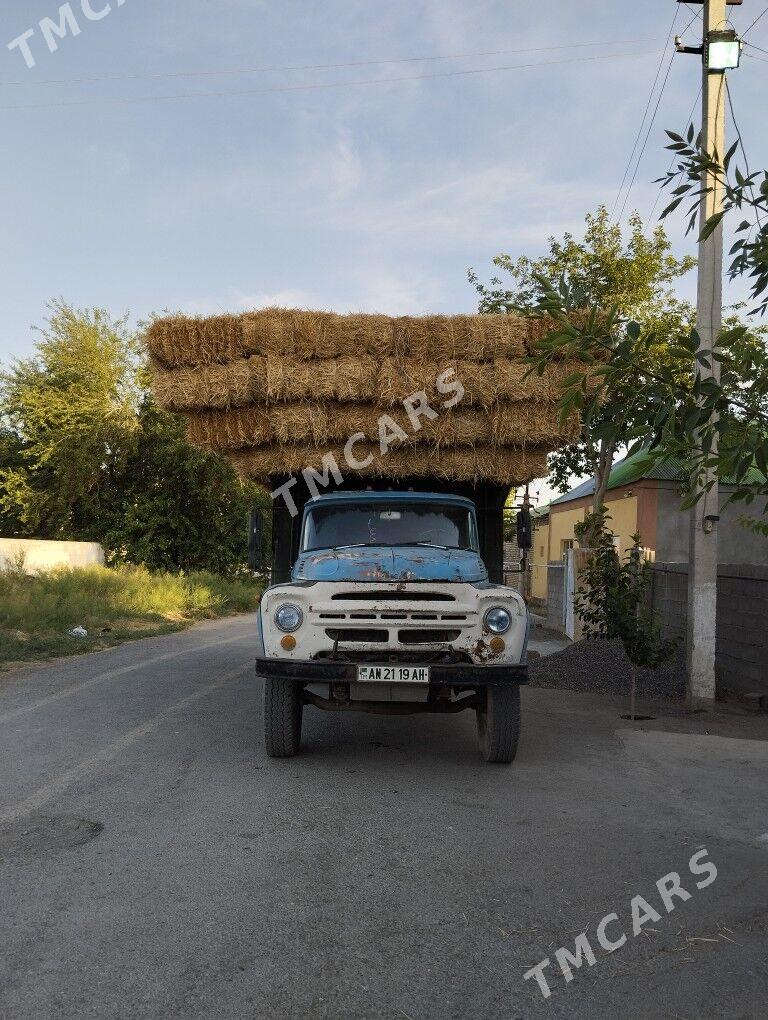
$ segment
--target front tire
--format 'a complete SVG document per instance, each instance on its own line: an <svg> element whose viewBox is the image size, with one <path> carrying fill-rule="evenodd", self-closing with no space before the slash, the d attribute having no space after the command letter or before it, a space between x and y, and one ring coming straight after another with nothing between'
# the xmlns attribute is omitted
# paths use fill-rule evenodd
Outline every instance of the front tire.
<svg viewBox="0 0 768 1020"><path fill-rule="evenodd" d="M505 686L486 688L485 704L477 710L477 725L480 754L486 762L509 764L515 759L519 742L521 717L520 688L518 684L513 683Z"/></svg>
<svg viewBox="0 0 768 1020"><path fill-rule="evenodd" d="M288 681L265 678L264 699L264 731L267 756L274 758L283 758L296 756L300 746L303 714L302 689L298 684Z"/></svg>

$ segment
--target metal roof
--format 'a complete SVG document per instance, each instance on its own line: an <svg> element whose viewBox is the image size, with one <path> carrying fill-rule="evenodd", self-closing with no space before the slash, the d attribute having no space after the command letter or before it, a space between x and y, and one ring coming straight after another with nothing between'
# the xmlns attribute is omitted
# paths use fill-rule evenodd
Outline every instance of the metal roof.
<svg viewBox="0 0 768 1020"><path fill-rule="evenodd" d="M638 451L637 453L617 463L612 469L608 484L609 490L645 479L668 481L681 480L683 476L678 462L671 459L649 463L647 451ZM595 479L591 478L551 502L555 505L569 502L592 495L595 489Z"/></svg>

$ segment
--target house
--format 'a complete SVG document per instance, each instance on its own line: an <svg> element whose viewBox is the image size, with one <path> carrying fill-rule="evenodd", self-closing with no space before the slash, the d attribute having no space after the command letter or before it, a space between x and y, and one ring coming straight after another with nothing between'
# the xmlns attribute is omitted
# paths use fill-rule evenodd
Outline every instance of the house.
<svg viewBox="0 0 768 1020"><path fill-rule="evenodd" d="M623 557L632 545L632 536L637 532L652 564L648 599L659 620L663 636L679 640L683 649L687 615L690 511L681 511L681 472L673 462L648 467L647 458L641 453L617 463L612 470L605 499L615 547ZM718 532L717 629L716 670L719 690L739 691L768 700L768 632L765 608L768 604L768 538L742 525L740 518L761 516L765 502L724 504L734 486L721 482ZM533 542L530 559L530 599L546 615L548 627L569 633L569 570L564 562L567 550L577 545L574 528L592 509L594 478L579 485L537 512L533 519Z"/></svg>
<svg viewBox="0 0 768 1020"><path fill-rule="evenodd" d="M617 551L622 557L632 545L632 536L639 532L641 545L651 551L651 559L665 563L688 563L690 514L680 510L682 477L678 466L669 461L648 468L645 454L641 452L616 464L611 472L605 501ZM548 563L561 561L567 549L578 545L573 528L591 512L595 481L590 479L556 499L540 513L531 559L532 577L536 579L536 592L542 591L541 574ZM719 559L722 564L768 565L768 539L743 526L739 520L746 515L759 516L763 506L757 504L747 507L742 503L722 505L734 486L722 483L720 487Z"/></svg>

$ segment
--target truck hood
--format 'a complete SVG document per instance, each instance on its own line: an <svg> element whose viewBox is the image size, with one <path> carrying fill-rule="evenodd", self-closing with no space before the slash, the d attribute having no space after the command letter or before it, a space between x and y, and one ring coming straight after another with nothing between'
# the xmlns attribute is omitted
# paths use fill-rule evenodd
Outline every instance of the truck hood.
<svg viewBox="0 0 768 1020"><path fill-rule="evenodd" d="M487 581L488 573L478 553L467 550L446 550L420 546L400 547L367 547L333 550L318 550L301 554L293 569L293 580L357 582L396 582L419 581L465 582L470 583Z"/></svg>

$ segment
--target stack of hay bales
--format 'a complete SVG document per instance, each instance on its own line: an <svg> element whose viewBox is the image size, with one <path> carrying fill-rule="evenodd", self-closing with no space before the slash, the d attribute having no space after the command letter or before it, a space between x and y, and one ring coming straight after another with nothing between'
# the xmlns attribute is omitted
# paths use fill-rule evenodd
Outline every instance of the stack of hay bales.
<svg viewBox="0 0 768 1020"><path fill-rule="evenodd" d="M536 339L550 327L545 322L509 315L472 315L393 318L366 314L341 315L299 310L271 309L250 313L203 318L172 316L153 321L146 334L156 399L162 407L184 415L192 443L225 455L242 476L262 480L295 474L309 466L319 469L324 455L332 452L346 475L343 446L354 433L364 434L354 447L355 460L374 459L361 473L391 477L435 477L465 481L488 480L512 485L545 474L547 453L576 439L580 425L577 415L561 423L557 405L561 380L574 371L573 364L553 363L544 375L528 374L531 366L524 361ZM415 433L401 401L422 390L439 415ZM409 436L381 457L379 445L379 418L388 414ZM438 375L451 368L464 388L463 400L448 410L442 406L448 397L437 390Z"/></svg>

